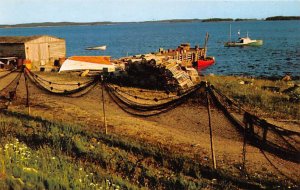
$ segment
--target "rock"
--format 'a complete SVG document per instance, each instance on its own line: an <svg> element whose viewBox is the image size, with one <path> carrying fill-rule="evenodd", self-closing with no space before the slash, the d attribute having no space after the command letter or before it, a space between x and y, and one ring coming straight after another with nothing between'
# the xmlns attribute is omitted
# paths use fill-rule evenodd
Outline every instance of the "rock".
<svg viewBox="0 0 300 190"><path fill-rule="evenodd" d="M289 75L285 75L282 79L282 81L291 81L292 79L293 78Z"/></svg>

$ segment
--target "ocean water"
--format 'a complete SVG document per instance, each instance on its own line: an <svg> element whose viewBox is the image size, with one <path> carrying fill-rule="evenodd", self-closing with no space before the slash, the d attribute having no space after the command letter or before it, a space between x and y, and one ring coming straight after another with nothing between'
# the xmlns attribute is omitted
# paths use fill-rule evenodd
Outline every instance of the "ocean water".
<svg viewBox="0 0 300 190"><path fill-rule="evenodd" d="M212 73L222 75L237 75L260 76L268 77L272 76L279 77L289 73L293 76L300 77L300 21L249 21L247 22L218 22L204 23L200 22L182 23L139 23L123 24L88 26L74 26L52 27L24 28L4 28L0 29L0 36L31 35L39 35L43 34L52 35L66 39L67 49L67 56L78 55L109 55L113 58L117 58L129 55L143 54L151 52L155 52L161 47L165 49L174 49L181 43L189 42L192 46L197 45L204 46L205 33L209 32L208 51L208 55L216 57L216 64L204 71L204 74ZM264 45L260 47L224 47L223 43L229 39L229 27L231 23L232 33L231 39L234 40L238 38L237 33L239 29L241 32L241 36L246 36L247 30L251 39L263 39ZM107 51L93 51L85 50L85 47L107 45Z"/></svg>

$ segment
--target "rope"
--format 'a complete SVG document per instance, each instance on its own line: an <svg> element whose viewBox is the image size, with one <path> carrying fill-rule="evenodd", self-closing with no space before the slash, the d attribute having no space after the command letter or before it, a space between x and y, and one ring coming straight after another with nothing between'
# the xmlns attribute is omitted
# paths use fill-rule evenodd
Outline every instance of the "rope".
<svg viewBox="0 0 300 190"><path fill-rule="evenodd" d="M81 87L71 90L60 90L60 92L56 92L52 91L54 89L50 87L50 89L47 88L37 81L37 79L29 75L28 74L26 71L25 73L31 81L34 84L39 88L42 90L47 92L48 93L57 95L68 96L70 97L70 95L81 92L82 91L96 84L99 80L98 78L94 78L94 80Z"/></svg>
<svg viewBox="0 0 300 190"><path fill-rule="evenodd" d="M16 76L8 85L7 85L2 89L0 91L1 92L5 90L17 80L19 80L22 74L21 72L17 75Z"/></svg>
<svg viewBox="0 0 300 190"><path fill-rule="evenodd" d="M155 110L164 109L178 101L185 98L185 96L187 96L196 91L203 86L202 84L200 85L198 85L192 89L184 93L184 94L177 98L164 103L152 105L146 104L148 105L143 104L139 104L130 100L129 100L124 97L119 97L115 91L111 91L111 88L110 91L115 97L124 104L129 107L136 110L141 111L150 111Z"/></svg>
<svg viewBox="0 0 300 190"><path fill-rule="evenodd" d="M160 104L152 104L154 103L148 104L141 104L133 101L127 98L121 94L117 91L113 90L115 89L113 88L108 87L111 92L115 94L114 95L118 97L128 104L133 104L137 106L138 107L149 107L147 108L153 107L158 105Z"/></svg>
<svg viewBox="0 0 300 190"><path fill-rule="evenodd" d="M256 124L259 127L264 130L266 128L262 124L267 122L260 120L256 123L254 119L252 122L252 115L247 112L245 112L244 117L245 124L241 122L232 115L226 108L217 97L213 88L209 88L211 89L210 91L213 98L217 105L224 113L228 118L238 129L241 133L245 130L246 124L250 124L250 127L248 131L247 129L247 135L251 143L256 146L276 155L285 159L298 163L300 162L299 158L298 160L299 151L296 151L294 147L292 149L289 144L287 144L290 148L288 149L272 142L267 140L264 136L262 137L255 133L254 132L254 126L252 125Z"/></svg>
<svg viewBox="0 0 300 190"><path fill-rule="evenodd" d="M217 89L213 86L211 86L212 90L213 90L218 93L218 94L229 102L233 105L237 107L238 109L242 110L250 116L255 120L258 121L255 123L259 124L263 123L269 127L267 128L269 128L275 132L276 132L282 135L295 135L300 136L300 133L298 132L286 129L283 128L269 123L264 120L259 118L256 116L252 114L247 111L237 103L236 102L225 95L219 90Z"/></svg>
<svg viewBox="0 0 300 190"><path fill-rule="evenodd" d="M2 79L8 76L17 70L15 69L13 70L12 70L9 72L1 76L0 75L0 79Z"/></svg>
<svg viewBox="0 0 300 190"><path fill-rule="evenodd" d="M120 97L116 96L113 92L108 89L108 93L112 100L125 112L135 116L146 117L158 115L162 113L164 113L171 110L175 108L186 101L189 97L201 87L202 87L202 84L196 87L175 100L169 101L169 102L157 105L155 105L152 107L146 106L148 107L138 107L137 105L133 105L129 104L121 99ZM144 112L143 114L141 113L136 113L139 112ZM132 109L132 111L129 111L129 109ZM146 112L151 112L149 113L144 113ZM125 108L126 106L127 108L127 109Z"/></svg>
<svg viewBox="0 0 300 190"><path fill-rule="evenodd" d="M39 80L49 84L49 85L53 84L58 85L73 85L80 86L91 82L92 80L91 81L87 81L82 83L79 82L75 83L59 83L50 81L43 78L36 74L35 74L31 71L26 68L26 69L29 73L29 74L37 79L39 79Z"/></svg>
<svg viewBox="0 0 300 190"><path fill-rule="evenodd" d="M19 84L19 83L22 73L20 72L7 86L3 88L0 92L4 92L3 91L8 89L13 83L16 83L15 88L14 86L12 90L8 92L8 97L4 96L1 96L0 94L0 101L1 99L5 101L6 102L1 102L5 104L4 110L5 109L9 108L8 107L7 102L11 102L15 99L16 95L17 88ZM2 106L1 110L3 108Z"/></svg>
<svg viewBox="0 0 300 190"><path fill-rule="evenodd" d="M156 102L158 101L170 99L174 98L172 97L168 97L157 99L159 98L151 98L153 99L149 98L146 98L135 95L133 95L125 91L121 90L120 91L120 86L118 87L112 87L110 88L115 88L115 90L127 95L136 99L147 100L157 101ZM139 90L141 91L139 92L151 92L150 90L148 91ZM160 92L152 91L156 93L162 93Z"/></svg>

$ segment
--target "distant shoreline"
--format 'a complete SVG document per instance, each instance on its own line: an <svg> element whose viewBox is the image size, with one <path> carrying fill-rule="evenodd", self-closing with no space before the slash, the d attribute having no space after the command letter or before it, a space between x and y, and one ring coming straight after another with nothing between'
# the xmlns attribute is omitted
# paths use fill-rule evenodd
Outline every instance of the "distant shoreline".
<svg viewBox="0 0 300 190"><path fill-rule="evenodd" d="M300 20L300 16L276 16L272 17L268 17L264 19L246 18L247 19L239 18L234 19L232 18L220 18L198 19L176 19L151 21L129 22L112 22L108 21L100 22L52 22L30 23L18 24L8 25L0 25L0 28L23 28L44 27L50 27L71 26L85 26L106 25L124 24L143 23L182 23L187 22L185 23L192 22L229 22L250 21L272 21L293 20Z"/></svg>

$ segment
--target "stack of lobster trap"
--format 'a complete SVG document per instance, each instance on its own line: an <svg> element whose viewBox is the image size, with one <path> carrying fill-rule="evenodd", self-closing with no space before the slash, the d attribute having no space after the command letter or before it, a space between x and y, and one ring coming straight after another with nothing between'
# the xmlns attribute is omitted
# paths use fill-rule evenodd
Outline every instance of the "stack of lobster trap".
<svg viewBox="0 0 300 190"><path fill-rule="evenodd" d="M124 65L122 77L122 81L126 81L131 87L134 83L137 87L145 88L166 90L173 91L185 91L189 89L200 82L200 78L198 73L196 69L188 67L182 66L182 61L163 56L159 56L151 54L138 57L130 57L126 59L122 60L120 65ZM121 74L115 74L119 76Z"/></svg>

